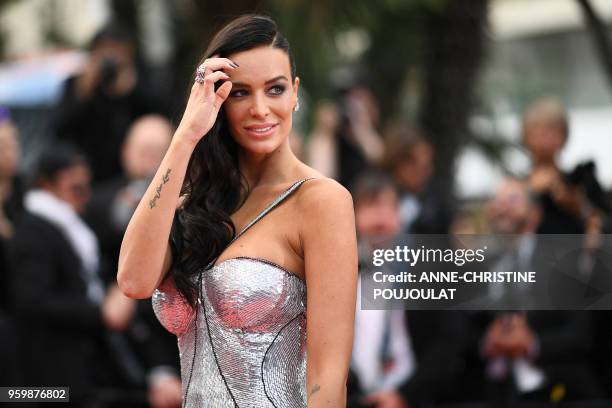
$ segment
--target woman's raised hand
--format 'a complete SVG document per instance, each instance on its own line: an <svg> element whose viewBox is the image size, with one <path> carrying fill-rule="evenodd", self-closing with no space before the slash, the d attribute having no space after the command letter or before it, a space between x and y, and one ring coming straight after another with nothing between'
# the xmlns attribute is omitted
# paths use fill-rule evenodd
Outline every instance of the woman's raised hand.
<svg viewBox="0 0 612 408"><path fill-rule="evenodd" d="M203 63L206 68L203 72L199 72L190 94L183 117L151 183L135 211L128 225L122 242L118 263L117 282L122 292L129 297L139 299L149 298L160 285L170 269L173 259L169 239L173 221L182 187L187 173L189 161L197 144L212 127L217 117L220 107L229 95L232 86L228 76L237 66L231 60L214 55ZM225 81L215 90L216 81Z"/></svg>
<svg viewBox="0 0 612 408"><path fill-rule="evenodd" d="M197 77L192 88L188 102L180 124L178 128L177 137L181 138L194 146L211 128L215 121L222 103L227 99L232 87L229 76L225 71L230 72L239 66L227 58L220 58L216 55L206 60L199 67L200 72ZM220 80L226 80L215 92L214 87L215 83Z"/></svg>

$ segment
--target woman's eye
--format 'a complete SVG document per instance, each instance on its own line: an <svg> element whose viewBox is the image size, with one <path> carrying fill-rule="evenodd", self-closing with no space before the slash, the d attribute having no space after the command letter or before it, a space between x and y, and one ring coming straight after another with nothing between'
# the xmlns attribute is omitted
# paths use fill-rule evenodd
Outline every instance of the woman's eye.
<svg viewBox="0 0 612 408"><path fill-rule="evenodd" d="M280 85L278 85L271 87L269 90L270 93L274 95L279 95L283 93L285 89L285 87Z"/></svg>
<svg viewBox="0 0 612 408"><path fill-rule="evenodd" d="M230 96L237 97L245 96L246 95L246 91L242 90L235 90L237 91L232 91L230 94Z"/></svg>

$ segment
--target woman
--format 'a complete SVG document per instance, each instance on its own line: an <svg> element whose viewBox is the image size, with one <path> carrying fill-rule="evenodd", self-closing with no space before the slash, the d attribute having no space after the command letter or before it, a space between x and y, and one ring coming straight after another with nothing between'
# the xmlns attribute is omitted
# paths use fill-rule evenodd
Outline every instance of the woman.
<svg viewBox="0 0 612 408"><path fill-rule="evenodd" d="M533 168L528 178L530 188L542 200L543 218L536 232L543 234L577 234L598 232L603 216L609 214L612 210L603 190L596 178L596 171L594 162L579 163L569 174L560 169L557 160L569 137L569 121L564 106L558 101L551 98L542 98L530 104L525 111L522 119L523 143L531 157L533 162Z"/></svg>
<svg viewBox="0 0 612 408"><path fill-rule="evenodd" d="M153 181L128 226L120 251L118 285L129 297L142 298L152 296L159 319L167 328L178 336L185 406L292 407L343 407L346 403L346 383L352 343L357 267L356 241L352 200L346 189L300 162L290 150L288 137L297 100L298 80L289 46L270 18L259 16L243 16L229 23L212 40L202 60L180 125Z"/></svg>

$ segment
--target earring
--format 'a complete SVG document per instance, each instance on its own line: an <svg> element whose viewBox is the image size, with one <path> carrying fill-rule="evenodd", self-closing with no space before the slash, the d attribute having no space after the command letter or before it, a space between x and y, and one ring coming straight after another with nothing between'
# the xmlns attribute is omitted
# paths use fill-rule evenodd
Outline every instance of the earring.
<svg viewBox="0 0 612 408"><path fill-rule="evenodd" d="M297 102L294 108L293 109L294 113L295 112L299 111L300 108L299 101L298 99Z"/></svg>

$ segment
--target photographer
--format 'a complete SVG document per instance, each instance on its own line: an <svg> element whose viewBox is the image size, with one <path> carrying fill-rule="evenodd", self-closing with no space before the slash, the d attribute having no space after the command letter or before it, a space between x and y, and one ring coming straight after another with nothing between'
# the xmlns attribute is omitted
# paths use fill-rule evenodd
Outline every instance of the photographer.
<svg viewBox="0 0 612 408"><path fill-rule="evenodd" d="M159 99L153 93L154 88L145 86L136 66L135 57L135 46L131 35L121 27L112 23L100 30L91 41L89 49L90 53L88 62L80 74L70 78L66 82L62 98L56 110L55 121L55 130L57 138L74 143L87 155L91 164L95 182L121 175L121 167L118 154L129 125L137 118L147 113L160 112Z"/></svg>
<svg viewBox="0 0 612 408"><path fill-rule="evenodd" d="M543 216L537 232L541 234L576 234L597 232L604 217L612 212L610 204L595 175L596 171L594 162L590 161L579 164L569 173L562 171L558 163L559 157L569 138L569 118L564 106L558 100L551 98L541 98L530 104L525 110L522 120L523 143L532 160L532 169L528 177L529 188L538 196L542 204Z"/></svg>
<svg viewBox="0 0 612 408"><path fill-rule="evenodd" d="M366 86L356 85L343 91L339 103L335 104L328 102L321 104L315 114L315 123L313 131L309 137L308 160L310 165L327 176L335 179L345 186L350 186L356 179L360 172L379 165L384 156L384 144L382 138L377 129L380 117L378 104L372 92Z"/></svg>

